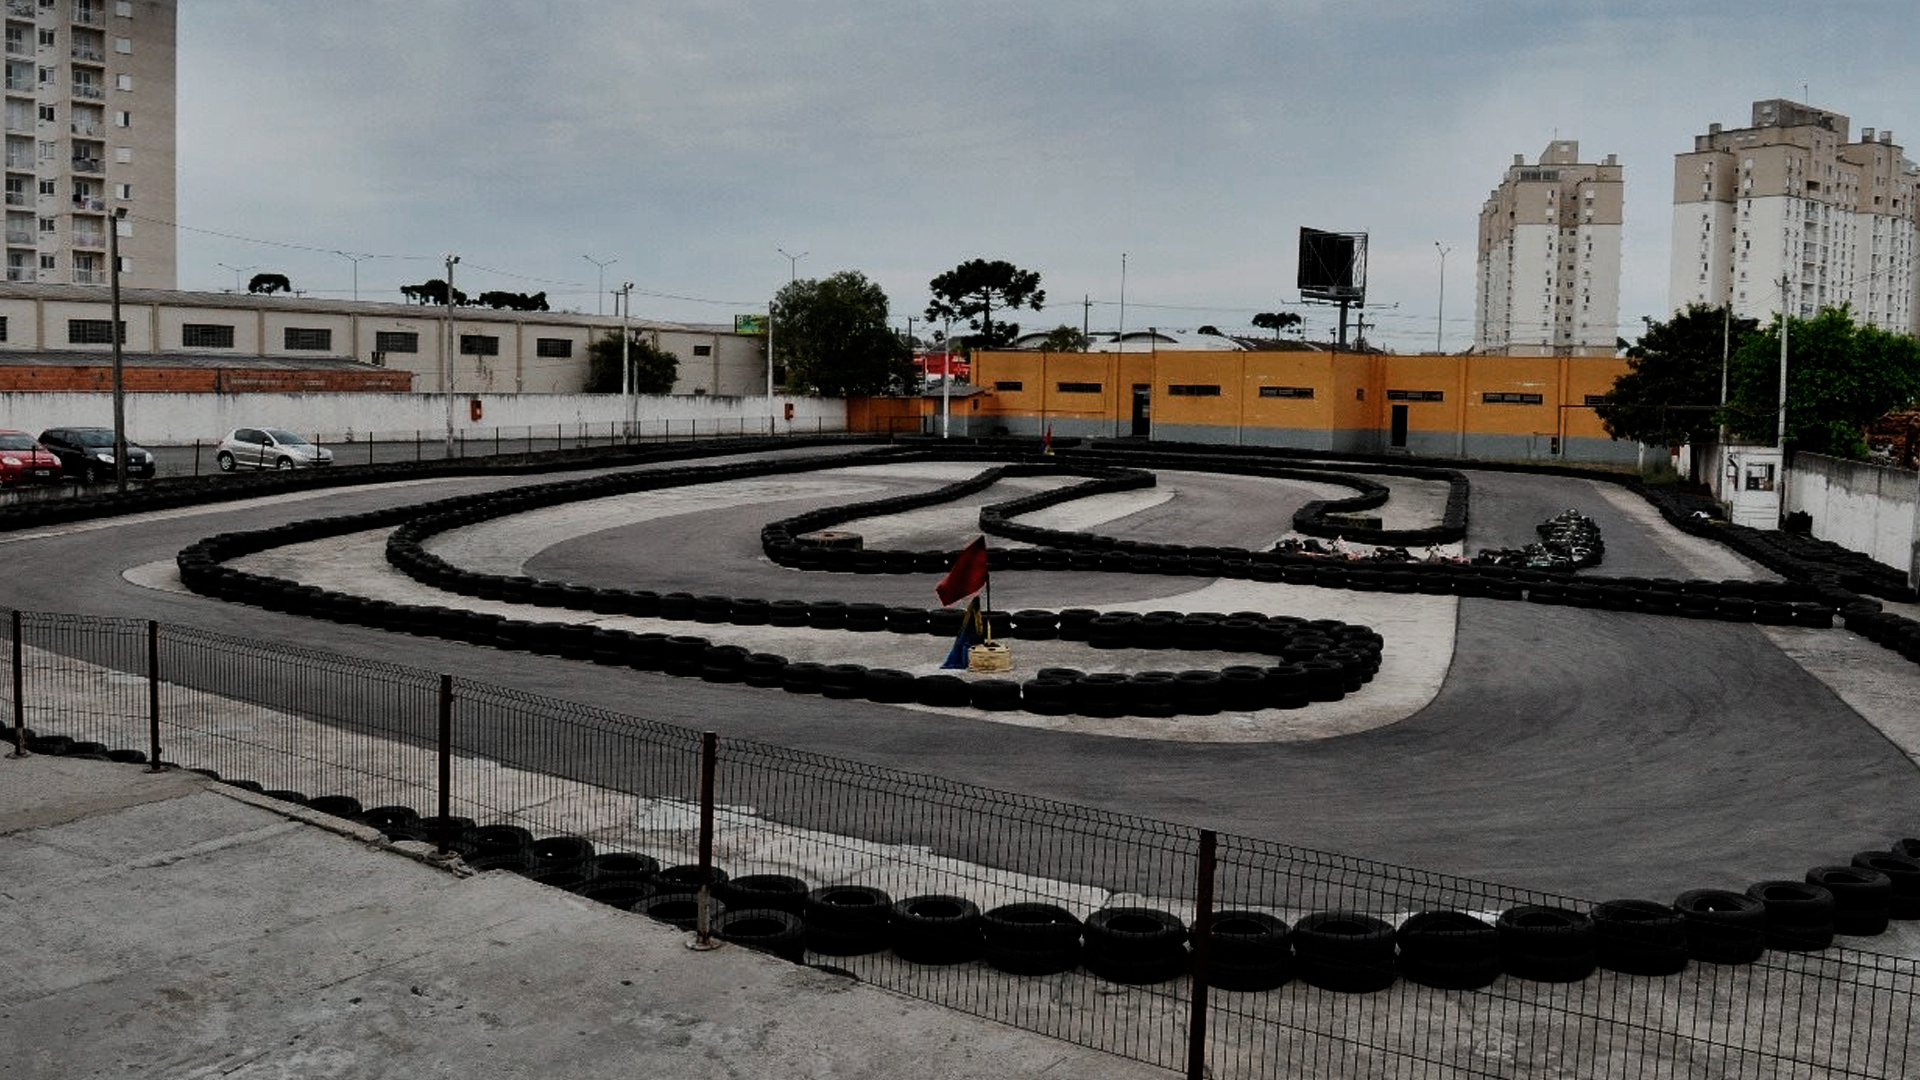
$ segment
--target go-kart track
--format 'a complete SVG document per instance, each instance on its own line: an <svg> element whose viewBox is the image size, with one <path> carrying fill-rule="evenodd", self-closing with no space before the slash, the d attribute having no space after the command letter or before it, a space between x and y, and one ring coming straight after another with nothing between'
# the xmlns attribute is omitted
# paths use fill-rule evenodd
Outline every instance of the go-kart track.
<svg viewBox="0 0 1920 1080"><path fill-rule="evenodd" d="M1459 596L1358 592L1282 582L1076 570L998 570L991 576L995 609L1261 613L1368 626L1382 638L1379 672L1339 701L1206 715L1094 717L823 698L375 630L198 596L181 585L175 553L211 535L555 482L549 475L425 480L329 489L13 533L5 603L28 610L139 617L436 670L697 729L1344 855L1570 896L1668 898L1688 888L1739 888L1912 835L1920 818L1918 667L1844 629L1772 626ZM989 469L993 462L866 459L816 448L755 456L819 461L799 472L674 486L548 506L434 533L423 549L466 570L667 593L934 607L935 574L825 574L775 564L762 549L762 527L809 511L931 491ZM496 611L518 618L703 636L791 659L935 673L950 644L943 636L691 623L506 604L437 592L390 566L382 528L282 546L233 560L232 567L366 597ZM1774 575L1718 545L1672 529L1635 493L1600 481L1471 471L1466 552L1526 544L1538 524L1572 507L1594 519L1606 540L1605 563L1584 575L1768 580ZM1298 479L1159 469L1153 486L1071 500L1019 519L1024 523L1136 541L1265 549L1289 534L1295 509L1346 490ZM839 525L873 548L955 549L979 533L980 507L1061 486L1060 476L1011 476L967 497ZM1226 652L1094 649L1084 640L1011 641L1016 680L1047 666L1094 671L1207 668L1252 661ZM1447 485L1388 476L1385 529L1436 525Z"/></svg>

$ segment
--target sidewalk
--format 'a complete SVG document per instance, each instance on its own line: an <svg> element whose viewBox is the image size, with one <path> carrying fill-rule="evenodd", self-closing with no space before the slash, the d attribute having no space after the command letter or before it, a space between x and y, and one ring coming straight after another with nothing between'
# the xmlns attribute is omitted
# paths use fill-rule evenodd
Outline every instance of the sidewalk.
<svg viewBox="0 0 1920 1080"><path fill-rule="evenodd" d="M379 843L374 831L180 772L153 774L138 766L32 755L0 758L0 884L0 1075L25 1078L172 1077L673 1077L1162 1078L1169 1072L979 1019L736 947L693 952L686 934L504 872L464 878Z"/></svg>

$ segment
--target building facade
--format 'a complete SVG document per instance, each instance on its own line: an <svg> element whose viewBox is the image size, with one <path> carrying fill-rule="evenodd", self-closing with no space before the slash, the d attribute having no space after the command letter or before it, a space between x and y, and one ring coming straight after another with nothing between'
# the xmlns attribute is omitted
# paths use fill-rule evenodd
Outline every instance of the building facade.
<svg viewBox="0 0 1920 1080"><path fill-rule="evenodd" d="M620 318L564 312L524 312L478 308L327 300L284 295L192 292L127 288L122 284L121 351L131 359L195 356L208 365L251 361L338 361L407 374L414 392L577 394L587 385L591 341L621 332ZM108 357L114 340L109 291L82 285L0 283L0 367L27 359ZM764 396L766 379L765 335L740 334L727 327L634 320L628 331L678 358L675 395Z"/></svg>
<svg viewBox="0 0 1920 1080"><path fill-rule="evenodd" d="M110 228L116 229L124 285L166 289L175 286L175 64L177 0L5 0L5 129L6 279L12 281L106 286L109 282Z"/></svg>
<svg viewBox="0 0 1920 1080"><path fill-rule="evenodd" d="M1597 164L1581 162L1577 140L1556 140L1530 166L1519 154L1483 206L1479 219L1475 329L1476 352L1497 355L1613 356L1618 333L1624 174L1614 154Z"/></svg>
<svg viewBox="0 0 1920 1080"><path fill-rule="evenodd" d="M1731 307L1734 313L1767 322L1780 310L1808 318L1823 308L1848 305L1856 321L1898 333L1920 332L1920 274L1916 274L1916 185L1920 183L1920 167L1907 159L1890 131L1862 128L1858 141L1851 140L1848 116L1782 99L1753 102L1751 127L1729 130L1716 123L1696 139L1693 151L1675 155L1669 301L1675 312L1691 304Z"/></svg>

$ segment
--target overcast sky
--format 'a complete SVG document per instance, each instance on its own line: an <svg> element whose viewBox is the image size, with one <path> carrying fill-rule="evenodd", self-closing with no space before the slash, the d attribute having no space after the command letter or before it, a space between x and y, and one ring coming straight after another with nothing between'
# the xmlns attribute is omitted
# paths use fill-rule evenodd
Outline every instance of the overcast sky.
<svg viewBox="0 0 1920 1080"><path fill-rule="evenodd" d="M635 316L717 323L758 310L785 280L858 269L886 289L897 326L925 311L928 279L970 258L1005 259L1042 274L1048 307L1018 316L1028 330L1066 323L1113 329L1124 294L1126 326L1242 329L1259 310L1301 310L1314 337L1332 336L1332 308L1298 306L1295 271L1300 226L1370 233L1369 337L1400 352L1471 343L1477 212L1516 153L1534 161L1553 139L1577 139L1586 162L1617 154L1627 179L1621 320L1626 337L1666 309L1673 159L1713 122L1746 127L1754 99L1801 98L1920 148L1920 83L1911 0L1862 0L1832 8L1774 2L1427 0L1116 3L1112 0L403 0L181 0L178 44L179 286L220 290L272 269L312 296L353 296L399 300L398 286L443 276L443 255L457 252L456 287L547 293L555 308L613 313L601 290L633 282Z"/></svg>

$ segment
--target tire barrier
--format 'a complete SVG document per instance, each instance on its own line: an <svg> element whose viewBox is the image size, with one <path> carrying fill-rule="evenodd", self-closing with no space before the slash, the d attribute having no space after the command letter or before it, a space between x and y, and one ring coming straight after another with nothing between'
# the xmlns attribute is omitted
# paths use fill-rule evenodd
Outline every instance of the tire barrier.
<svg viewBox="0 0 1920 1080"><path fill-rule="evenodd" d="M853 885L819 887L808 893L802 905L806 944L809 951L831 956L852 956L878 952L887 948L887 927L892 901L888 894L876 888Z"/></svg>
<svg viewBox="0 0 1920 1080"><path fill-rule="evenodd" d="M796 963L803 962L807 943L805 924L799 916L789 911L769 908L742 909L727 907L709 921L712 933L722 940L774 955Z"/></svg>
<svg viewBox="0 0 1920 1080"><path fill-rule="evenodd" d="M1754 963L1763 955L1767 946L1767 911L1762 902L1744 893L1712 889L1682 891L1673 905L1683 920L1687 951L1694 961L1731 965Z"/></svg>
<svg viewBox="0 0 1920 1080"><path fill-rule="evenodd" d="M1590 913L1595 935L1595 955L1599 967L1626 974L1660 976L1675 974L1684 969L1689 960L1686 922L1680 913L1668 905L1642 900L1616 900L1595 905Z"/></svg>
<svg viewBox="0 0 1920 1080"><path fill-rule="evenodd" d="M1252 992L1276 989L1291 979L1294 973L1289 927L1283 920L1265 912L1231 909L1213 913L1210 919L1207 938L1208 956L1206 975L1209 985L1225 990Z"/></svg>
<svg viewBox="0 0 1920 1080"><path fill-rule="evenodd" d="M1472 914L1443 910L1416 913L1408 917L1395 931L1400 973L1411 982L1438 989L1469 990L1489 986L1502 972L1498 933L1493 926Z"/></svg>
<svg viewBox="0 0 1920 1080"><path fill-rule="evenodd" d="M1835 934L1835 904L1833 894L1823 887L1800 881L1771 880L1755 883L1746 890L1746 895L1762 904L1765 914L1767 948L1772 950L1801 952L1822 950L1831 945Z"/></svg>
<svg viewBox="0 0 1920 1080"><path fill-rule="evenodd" d="M1301 980L1320 989L1343 993L1369 993L1387 989L1395 981L1395 927L1379 918L1351 911L1309 913L1296 923L1293 934L1296 969Z"/></svg>
<svg viewBox="0 0 1920 1080"><path fill-rule="evenodd" d="M1080 965L1082 921L1065 909L1053 904L1023 902L1004 905L982 912L981 925L983 958L990 966L1010 974L1029 976L1051 975L1071 970Z"/></svg>
<svg viewBox="0 0 1920 1080"><path fill-rule="evenodd" d="M1836 934L1852 936L1874 936L1887 931L1893 891L1891 877L1877 869L1855 865L1818 866L1807 871L1805 879L1810 885L1825 889L1833 897L1833 929Z"/></svg>
<svg viewBox="0 0 1920 1080"><path fill-rule="evenodd" d="M1083 946L1082 965L1089 972L1114 983L1138 985L1166 982L1185 973L1190 963L1186 925L1174 914L1152 908L1131 906L1099 909L1088 916L1082 927Z"/></svg>
<svg viewBox="0 0 1920 1080"><path fill-rule="evenodd" d="M979 957L983 944L981 911L972 901L952 895L924 895L896 901L891 907L887 927L889 946L897 956L912 963L924 965L947 965L965 962Z"/></svg>
<svg viewBox="0 0 1920 1080"><path fill-rule="evenodd" d="M1589 915L1564 908L1542 905L1523 905L1502 912L1494 924L1499 939L1502 969L1506 974L1531 981L1557 983L1580 981L1593 972L1598 965L1597 945L1594 923Z"/></svg>

